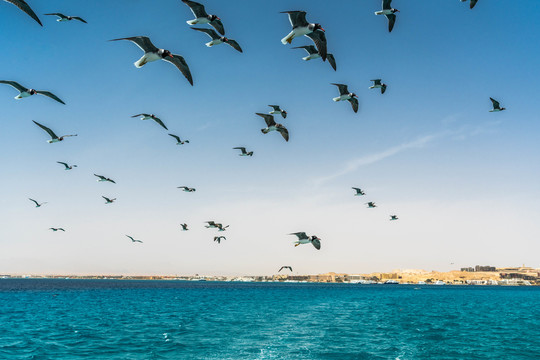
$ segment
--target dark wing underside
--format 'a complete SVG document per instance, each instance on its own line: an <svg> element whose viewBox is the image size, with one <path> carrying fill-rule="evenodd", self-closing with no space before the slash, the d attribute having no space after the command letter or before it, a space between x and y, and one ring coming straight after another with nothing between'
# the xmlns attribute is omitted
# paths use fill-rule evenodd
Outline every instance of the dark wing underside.
<svg viewBox="0 0 540 360"><path fill-rule="evenodd" d="M188 0L181 0L188 6L189 6L195 17L198 18L207 17L208 15L205 10L204 5L200 4L200 3Z"/></svg>
<svg viewBox="0 0 540 360"><path fill-rule="evenodd" d="M226 43L232 47L236 50L242 53L243 52L239 44L234 40L229 39Z"/></svg>
<svg viewBox="0 0 540 360"><path fill-rule="evenodd" d="M223 24L221 20L217 19L214 20L209 23L209 24L217 30L221 35L225 35L225 32Z"/></svg>
<svg viewBox="0 0 540 360"><path fill-rule="evenodd" d="M85 20L80 17L74 16L76 17L72 17L72 19L82 21L80 22L87 23Z"/></svg>
<svg viewBox="0 0 540 360"><path fill-rule="evenodd" d="M327 43L326 39L325 32L321 30L317 30L313 32L306 35L304 35L312 39L316 46L317 47L318 53L324 61L326 61L327 55Z"/></svg>
<svg viewBox="0 0 540 360"><path fill-rule="evenodd" d="M274 119L273 115L268 114L256 113L256 115L263 117L268 127L276 125L276 123Z"/></svg>
<svg viewBox="0 0 540 360"><path fill-rule="evenodd" d="M314 247L318 250L320 250L321 246L320 240L319 239L315 239L311 241L313 242L312 243Z"/></svg>
<svg viewBox="0 0 540 360"><path fill-rule="evenodd" d="M186 78L191 85L193 86L193 81L191 73L186 61L185 60L182 56L174 54L172 58L166 58L162 59L164 60L171 63L177 67L182 73Z"/></svg>
<svg viewBox="0 0 540 360"><path fill-rule="evenodd" d="M284 127L281 127L277 129L285 140L286 141L288 142L289 140L289 134L288 130Z"/></svg>
<svg viewBox="0 0 540 360"><path fill-rule="evenodd" d="M221 38L215 31L211 29L201 28L194 28L196 27L192 28L194 30L206 33L213 40L217 40Z"/></svg>
<svg viewBox="0 0 540 360"><path fill-rule="evenodd" d="M493 108L495 109L499 109L500 107L500 103L496 100L490 97L490 101L491 100L493 104Z"/></svg>
<svg viewBox="0 0 540 360"><path fill-rule="evenodd" d="M293 29L299 27L307 27L309 24L306 19L306 12L304 11L286 11L281 13L287 13L289 17L290 22Z"/></svg>
<svg viewBox="0 0 540 360"><path fill-rule="evenodd" d="M7 84L15 88L16 89L20 92L24 92L24 91L28 90L28 89L18 83L14 81L12 81L0 80L0 83L5 84Z"/></svg>
<svg viewBox="0 0 540 360"><path fill-rule="evenodd" d="M344 84L339 84L333 83L331 84L337 86L340 93L340 95L344 95L349 94L348 87L348 86Z"/></svg>
<svg viewBox="0 0 540 360"><path fill-rule="evenodd" d="M158 124L167 130L168 130L168 129L165 125L162 120L156 117L151 118Z"/></svg>
<svg viewBox="0 0 540 360"><path fill-rule="evenodd" d="M470 9L473 9L476 4L478 0L471 0L470 3Z"/></svg>
<svg viewBox="0 0 540 360"><path fill-rule="evenodd" d="M289 235L295 235L297 236L299 240L308 239L308 237L305 232L298 232L296 233L292 233Z"/></svg>
<svg viewBox="0 0 540 360"><path fill-rule="evenodd" d="M57 135L50 129L47 127L33 120L34 123L44 130L50 135L52 139L58 139Z"/></svg>
<svg viewBox="0 0 540 360"><path fill-rule="evenodd" d="M41 22L37 16L27 3L23 0L4 0L16 6L27 14L31 17L42 26L43 26Z"/></svg>
<svg viewBox="0 0 540 360"><path fill-rule="evenodd" d="M62 100L52 93L48 91L41 91L37 90L36 93L46 96L60 103L65 105L65 104Z"/></svg>
<svg viewBox="0 0 540 360"><path fill-rule="evenodd" d="M330 54L327 54L327 57L328 61L334 70L337 71L337 68L335 59L333 55L333 54L328 53Z"/></svg>
<svg viewBox="0 0 540 360"><path fill-rule="evenodd" d="M382 6L383 10L389 9L393 8L391 6L391 1L393 0L383 0L382 2Z"/></svg>
<svg viewBox="0 0 540 360"><path fill-rule="evenodd" d="M354 112L356 113L358 112L359 104L358 99L357 99L354 97L351 98L347 100L351 103Z"/></svg>
<svg viewBox="0 0 540 360"><path fill-rule="evenodd" d="M396 19L396 15L394 14L390 14L388 15L384 15L387 17L388 21L388 28L389 32L391 32L394 26Z"/></svg>
<svg viewBox="0 0 540 360"><path fill-rule="evenodd" d="M134 43L146 53L147 52L156 52L159 50L151 41L148 37L144 36L134 36L136 37L132 37L120 38L111 40L109 41L128 40Z"/></svg>

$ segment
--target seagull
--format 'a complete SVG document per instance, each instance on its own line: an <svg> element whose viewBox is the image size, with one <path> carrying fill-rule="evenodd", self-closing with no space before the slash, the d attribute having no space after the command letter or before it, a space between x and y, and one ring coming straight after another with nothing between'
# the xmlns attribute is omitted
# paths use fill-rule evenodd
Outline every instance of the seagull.
<svg viewBox="0 0 540 360"><path fill-rule="evenodd" d="M181 228L182 226L182 231L188 231L189 229L188 230L188 225L184 223L185 224L180 224Z"/></svg>
<svg viewBox="0 0 540 360"><path fill-rule="evenodd" d="M221 232L226 231L226 229L231 225L224 226L220 223L216 223L215 226L219 229L217 230Z"/></svg>
<svg viewBox="0 0 540 360"><path fill-rule="evenodd" d="M247 152L245 147L235 147L232 149L236 149L241 150L241 154L238 155L240 156L253 156L253 151Z"/></svg>
<svg viewBox="0 0 540 360"><path fill-rule="evenodd" d="M359 188L352 187L352 189L353 189L357 192L353 195L356 196L360 196L365 195L365 192L363 191Z"/></svg>
<svg viewBox="0 0 540 360"><path fill-rule="evenodd" d="M102 196L103 200L104 198L106 202L106 204L110 204L114 202L117 199L115 198L111 199L104 196Z"/></svg>
<svg viewBox="0 0 540 360"><path fill-rule="evenodd" d="M281 40L282 44L291 43L294 38L304 35L312 39L318 49L318 53L324 61L326 61L327 51L325 31L319 23L309 23L306 19L306 11L286 11L280 13L287 13L293 30L285 37Z"/></svg>
<svg viewBox="0 0 540 360"><path fill-rule="evenodd" d="M205 222L209 225L205 225L206 228L218 228L218 224L213 221L207 221ZM221 225L220 223L219 225Z"/></svg>
<svg viewBox="0 0 540 360"><path fill-rule="evenodd" d="M473 9L476 4L479 1L477 0L470 0L470 9ZM461 2L464 2L468 0L466 0L461 0Z"/></svg>
<svg viewBox="0 0 540 360"><path fill-rule="evenodd" d="M382 80L380 79L376 79L372 80L369 80L375 83L373 85L369 87L369 89L380 88L381 90L381 94L384 94L386 90L387 86L386 84L382 83Z"/></svg>
<svg viewBox="0 0 540 360"><path fill-rule="evenodd" d="M99 179L96 181L101 182L110 182L116 184L115 181L114 181L111 179L101 175L94 174L94 176L98 177Z"/></svg>
<svg viewBox="0 0 540 360"><path fill-rule="evenodd" d="M217 243L220 244L221 240L226 240L226 237L224 236L215 236L214 239L215 242L219 242Z"/></svg>
<svg viewBox="0 0 540 360"><path fill-rule="evenodd" d="M373 208L377 207L375 203L373 202L369 202L365 204L368 205L368 208Z"/></svg>
<svg viewBox="0 0 540 360"><path fill-rule="evenodd" d="M190 188L186 186L180 186L176 188L180 188L183 189L184 192L194 192L197 190L194 188Z"/></svg>
<svg viewBox="0 0 540 360"><path fill-rule="evenodd" d="M261 129L262 133L266 134L271 131L278 131L287 142L288 142L289 138L289 134L287 129L281 124L276 123L274 119L273 115L258 113L255 114L263 117L267 125L267 128Z"/></svg>
<svg viewBox="0 0 540 360"><path fill-rule="evenodd" d="M279 105L268 105L268 106L273 108L273 110L269 112L269 114L276 115L282 115L283 118L286 118L287 116L287 111L281 109Z"/></svg>
<svg viewBox="0 0 540 360"><path fill-rule="evenodd" d="M128 235L126 235L130 240L131 238L131 240L134 244L135 242L144 243L140 240L137 240L132 237Z"/></svg>
<svg viewBox="0 0 540 360"><path fill-rule="evenodd" d="M65 229L61 228L51 228L53 227L49 228L51 230L55 232L57 231L61 231L65 232Z"/></svg>
<svg viewBox="0 0 540 360"><path fill-rule="evenodd" d="M320 58L321 57L318 52L314 45L307 45L305 46L294 47L291 49L298 49L300 48L306 50L308 54L308 56L301 58L305 61L308 61L314 59ZM337 71L336 62L334 57L332 53L327 53L327 58L330 64L335 71Z"/></svg>
<svg viewBox="0 0 540 360"><path fill-rule="evenodd" d="M36 200L29 198L30 201L34 202L36 206L34 207L38 208L47 203L48 202L38 203Z"/></svg>
<svg viewBox="0 0 540 360"><path fill-rule="evenodd" d="M37 16L27 3L23 0L4 0L16 6L21 10L34 19L39 25L43 26L41 22Z"/></svg>
<svg viewBox="0 0 540 360"><path fill-rule="evenodd" d="M398 220L398 219L397 215L390 215L390 221Z"/></svg>
<svg viewBox="0 0 540 360"><path fill-rule="evenodd" d="M206 33L212 40L204 45L208 46L206 47L211 47L215 45L220 45L218 44L226 43L232 47L236 50L242 53L243 52L240 46L237 41L228 38L223 36L219 36L215 31L211 29L197 28L191 28L194 30Z"/></svg>
<svg viewBox="0 0 540 360"><path fill-rule="evenodd" d="M321 246L320 239L321 241L321 239L314 235L310 237L307 236L305 232L299 232L295 233L288 234L290 235L294 235L298 237L298 241L295 241L295 247L301 244L305 244L310 243L318 250L320 250Z"/></svg>
<svg viewBox="0 0 540 360"><path fill-rule="evenodd" d="M52 93L48 91L43 91L27 88L14 81L0 80L0 83L9 85L19 91L19 94L14 98L17 99L17 100L37 94L43 95L53 99L54 100L60 103L65 105L65 104L62 100Z"/></svg>
<svg viewBox="0 0 540 360"><path fill-rule="evenodd" d="M177 142L176 145L182 145L186 143L189 143L189 140L181 141L181 140L177 135L169 134L168 135L176 139Z"/></svg>
<svg viewBox="0 0 540 360"><path fill-rule="evenodd" d="M59 22L66 21L76 20L80 21L84 23L88 23L85 20L80 17L76 16L67 16L61 13L49 13L43 15L51 15L56 16L58 17L57 21Z"/></svg>
<svg viewBox="0 0 540 360"><path fill-rule="evenodd" d="M63 141L65 137L77 136L77 134L71 135L64 135L60 137L59 137L49 128L33 120L33 122L48 133L51 137L51 139L46 141L49 143L53 143Z"/></svg>
<svg viewBox="0 0 540 360"><path fill-rule="evenodd" d="M132 42L145 52L143 56L133 64L138 68L143 67L146 63L160 60L164 60L174 65L179 69L192 86L193 84L192 75L184 58L180 55L172 54L169 50L163 49L159 49L155 46L153 44L149 38L145 36L137 36L133 37L121 38L111 40L109 41L128 40Z"/></svg>
<svg viewBox="0 0 540 360"><path fill-rule="evenodd" d="M215 15L211 15L207 14L203 5L199 3L193 1L187 0L182 0L186 5L190 7L191 10L195 17L195 19L187 21L188 25L203 24L209 24L217 30L221 35L225 34L224 28L220 18Z"/></svg>
<svg viewBox="0 0 540 360"><path fill-rule="evenodd" d="M346 100L350 102L352 106L354 112L357 113L358 111L359 104L357 99L357 95L354 93L349 92L348 87L347 85L341 84L332 83L332 85L334 85L338 87L340 94L340 96L333 98L333 101L338 102L336 101L341 101Z"/></svg>
<svg viewBox="0 0 540 360"><path fill-rule="evenodd" d="M141 113L143 114L139 114L131 116L133 118L135 118L141 116L141 120L148 120L150 119L154 121L161 126L167 130L169 130L168 129L162 121L162 120L157 117L153 114L149 114Z"/></svg>
<svg viewBox="0 0 540 360"><path fill-rule="evenodd" d="M384 15L387 17L388 21L388 26L389 32L391 32L394 26L396 20L396 16L395 13L400 11L399 10L392 8L391 5L392 0L383 0L382 3L382 10L380 11L375 12L375 15Z"/></svg>
<svg viewBox="0 0 540 360"><path fill-rule="evenodd" d="M500 103L496 100L490 97L490 101L491 100L493 104L493 109L489 111L492 112L499 112L507 109L503 107L503 108L500 107Z"/></svg>
<svg viewBox="0 0 540 360"><path fill-rule="evenodd" d="M283 266L277 271L279 272L284 269L289 269L292 273L293 271L293 270L291 266Z"/></svg>
<svg viewBox="0 0 540 360"><path fill-rule="evenodd" d="M57 163L64 165L66 171L67 170L71 170L75 167L77 167L77 165L68 165L67 163L63 162L61 162L57 161Z"/></svg>

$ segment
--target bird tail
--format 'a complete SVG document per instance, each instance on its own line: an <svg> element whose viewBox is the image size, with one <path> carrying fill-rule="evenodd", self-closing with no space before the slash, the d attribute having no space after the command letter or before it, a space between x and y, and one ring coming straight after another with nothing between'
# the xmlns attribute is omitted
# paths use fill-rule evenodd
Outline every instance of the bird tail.
<svg viewBox="0 0 540 360"><path fill-rule="evenodd" d="M286 45L287 43L290 44L291 44L294 37L294 32L291 31L288 35L281 40L282 44Z"/></svg>
<svg viewBox="0 0 540 360"><path fill-rule="evenodd" d="M269 131L267 128L265 129L261 129L261 131L263 134L267 134Z"/></svg>
<svg viewBox="0 0 540 360"><path fill-rule="evenodd" d="M186 23L190 25L194 25L197 24L197 19L193 19L193 20L186 21Z"/></svg>
<svg viewBox="0 0 540 360"><path fill-rule="evenodd" d="M336 102L341 100L341 98L340 97L337 97L333 98L333 102L334 100Z"/></svg>
<svg viewBox="0 0 540 360"><path fill-rule="evenodd" d="M146 58L144 56L142 57L134 63L135 67L140 68L146 64L147 62Z"/></svg>

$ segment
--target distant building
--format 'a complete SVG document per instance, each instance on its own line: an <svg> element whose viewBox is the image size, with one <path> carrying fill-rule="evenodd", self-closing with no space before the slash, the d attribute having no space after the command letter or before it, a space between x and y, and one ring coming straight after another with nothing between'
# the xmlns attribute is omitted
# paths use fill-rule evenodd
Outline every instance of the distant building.
<svg viewBox="0 0 540 360"><path fill-rule="evenodd" d="M471 267L464 267L466 268L461 268L460 271L465 272L474 272L475 270L475 268Z"/></svg>
<svg viewBox="0 0 540 360"><path fill-rule="evenodd" d="M478 272L492 272L496 271L496 267L488 266L484 266L476 265L475 267L475 271Z"/></svg>

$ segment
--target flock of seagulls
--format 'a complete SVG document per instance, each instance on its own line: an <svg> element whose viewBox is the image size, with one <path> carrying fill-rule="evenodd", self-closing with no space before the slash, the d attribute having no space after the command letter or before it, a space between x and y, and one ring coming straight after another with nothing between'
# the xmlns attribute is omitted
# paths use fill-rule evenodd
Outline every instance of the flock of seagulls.
<svg viewBox="0 0 540 360"><path fill-rule="evenodd" d="M316 59L327 60L333 69L337 71L335 56L327 51L327 42L324 28L318 23L312 23L307 20L305 11L281 11L288 16L292 29L281 41L284 45L291 44L294 39L304 36L310 39L314 44L294 47L291 49L304 49L308 54L301 59L305 61ZM189 67L183 56L173 53L169 50L156 47L148 36L134 36L113 39L109 41L127 40L133 43L143 51L143 56L134 63L135 67L140 68L148 63L163 60L175 66L193 87L193 78ZM225 30L222 20L217 16L206 12L204 5L194 1L186 0L180 0L189 7L195 18L191 20L186 21L188 25L208 25L213 28L193 27L195 31L206 33L212 39L205 45L209 47L225 43L240 53L244 52L238 42L225 36ZM279 133L285 141L289 142L289 132L285 126L276 121L275 116L280 116L286 120L288 113L278 105L268 105L272 110L268 113L254 113L264 119L266 126L260 130L264 134L275 131ZM38 94L48 97L65 106L64 101L50 91L43 91L25 87L15 81L5 80L0 80L1 84L10 85L20 93L14 99L20 99ZM358 96L349 90L347 84L331 83L339 90L339 96L333 98L334 102L348 101L356 114L359 109ZM382 9L375 12L375 15L384 15L388 21L388 32L393 31L399 10L392 7L392 0L382 0ZM296 236L295 247L304 244L312 244L316 250L321 250L321 239L315 235L308 236L305 231L288 234ZM44 26L35 13L24 0L3 0L16 6L36 21L39 25ZM50 128L37 122L32 121L50 136L48 143L54 143L62 141L67 137L77 136L77 134L57 136ZM164 122L154 114L140 113L131 117L143 120L151 120L166 130L168 129ZM62 22L75 20L87 24L85 20L78 16L68 16L61 13L47 13L46 16L56 16L58 22ZM380 79L374 79L369 89L380 89L381 95L387 91L387 85ZM213 221L207 221L205 227L223 232L230 226ZM493 107L489 112L499 112L505 110L496 99L490 98ZM232 149L240 151L239 156L253 156L254 151L248 151L245 147L239 146ZM108 182L116 184L114 180L102 175L94 174L99 182ZM182 140L179 136L169 133L168 135L175 139L177 145L187 144L190 140ZM58 161L57 163L63 165L65 170L71 170L78 166ZM355 191L354 196L364 196L365 192L361 188L351 187ZM106 204L113 204L117 198L102 196ZM185 192L196 192L195 188L184 186L177 186ZM220 235L214 237L214 241L219 244L227 237ZM374 208L378 206L371 201L364 204L369 208ZM125 235L134 243L144 243L129 235ZM29 198L38 208L45 204ZM189 231L188 225L184 223L180 225L183 231ZM282 266L278 272L287 269L293 271L292 266ZM477 4L477 0L470 0L471 10ZM390 221L398 220L398 215L390 215ZM66 229L50 227L53 232L62 231Z"/></svg>

